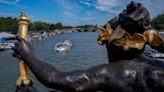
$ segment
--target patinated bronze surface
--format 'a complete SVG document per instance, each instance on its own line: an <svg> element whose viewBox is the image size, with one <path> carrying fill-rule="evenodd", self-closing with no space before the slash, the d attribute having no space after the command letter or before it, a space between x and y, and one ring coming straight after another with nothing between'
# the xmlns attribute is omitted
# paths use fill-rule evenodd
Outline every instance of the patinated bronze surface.
<svg viewBox="0 0 164 92"><path fill-rule="evenodd" d="M45 86L50 88L62 90L72 92L76 91L80 91L91 92L100 90L106 92L112 91L113 92L149 92L149 90L155 92L162 92L164 89L163 90L164 84L164 69L162 68L148 63L149 61L154 62L158 62L158 60L150 59L143 55L145 54L140 54L139 56L134 59L128 60L121 60L113 63L105 64L97 66L84 70L77 70L68 72L60 71L53 66L41 60L32 52L31 51L31 45L27 42L24 40L20 38L18 38L19 42L16 47L15 50L21 55L23 60L25 60L26 63L40 82L44 84ZM22 51L18 50L22 48Z"/></svg>
<svg viewBox="0 0 164 92"><path fill-rule="evenodd" d="M149 14L147 10L139 3L131 2L127 7L120 15L118 18L113 19L103 27L99 26L99 28L103 30L98 39L98 43L105 44L108 52L109 63L100 65L84 70L78 70L67 72L61 71L57 69L53 66L45 62L37 57L33 50L31 44L20 37L18 37L18 43L16 43L16 47L14 49L16 55L20 56L21 59L25 61L25 62L29 67L39 81L47 87L60 90L71 92L93 92L97 91L110 92L164 92L164 65L161 61L151 58L146 57L143 52L145 44L147 43L157 50L163 51L163 41L161 37L157 33L153 31L148 28L149 22L146 20L149 20Z"/></svg>

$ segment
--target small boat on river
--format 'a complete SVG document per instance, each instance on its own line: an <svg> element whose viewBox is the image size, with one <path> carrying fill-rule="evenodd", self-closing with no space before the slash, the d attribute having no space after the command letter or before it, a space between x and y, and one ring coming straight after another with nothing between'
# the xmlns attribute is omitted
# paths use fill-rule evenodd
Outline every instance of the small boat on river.
<svg viewBox="0 0 164 92"><path fill-rule="evenodd" d="M66 40L62 42L58 42L55 46L54 50L57 52L62 52L69 51L71 49L72 45L72 43L68 40Z"/></svg>
<svg viewBox="0 0 164 92"><path fill-rule="evenodd" d="M0 38L0 50L3 50L10 49L15 46L15 41L14 40L6 41L2 38Z"/></svg>
<svg viewBox="0 0 164 92"><path fill-rule="evenodd" d="M14 40L16 36L13 34L5 32L0 32L0 50L12 49L11 48L15 45L15 41L17 40Z"/></svg>

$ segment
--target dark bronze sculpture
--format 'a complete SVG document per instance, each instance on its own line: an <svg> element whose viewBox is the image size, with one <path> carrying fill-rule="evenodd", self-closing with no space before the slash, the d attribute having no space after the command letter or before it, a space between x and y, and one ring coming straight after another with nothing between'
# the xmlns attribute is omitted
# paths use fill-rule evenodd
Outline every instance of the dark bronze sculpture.
<svg viewBox="0 0 164 92"><path fill-rule="evenodd" d="M149 22L150 16L149 18L149 13L146 8L142 7L144 6L138 3L132 2L127 6L127 9L123 11L123 12L119 14L119 18L116 17L114 18L105 25L105 28L102 27L98 25L98 28L101 30L105 30L99 35L98 42L100 44L104 44L105 42L108 52L109 62L112 62L124 59L124 60L128 59L132 59L141 54L143 51L146 44L146 43L150 45L153 48L159 51L164 52L163 45L164 41L163 40L157 32L149 26ZM124 55L128 55L129 56L124 56Z"/></svg>
<svg viewBox="0 0 164 92"><path fill-rule="evenodd" d="M78 91L93 92L97 91L110 92L164 92L164 64L160 61L150 58L146 57L143 52L145 45L148 44L152 47L158 50L163 52L163 45L164 43L162 38L158 34L155 30L149 28L149 14L147 10L139 3L131 2L127 7L127 9L120 13L119 17L113 19L103 27L99 26L97 27L104 31L99 35L98 42L100 44L106 44L107 50L108 52L109 64L105 64L97 66L84 70L77 70L68 72L60 71L53 66L39 59L35 54L31 44L20 37L17 38L18 40L14 49L15 53L14 53L18 58L23 59L28 66L40 82L46 86L50 88L57 89L70 92Z"/></svg>

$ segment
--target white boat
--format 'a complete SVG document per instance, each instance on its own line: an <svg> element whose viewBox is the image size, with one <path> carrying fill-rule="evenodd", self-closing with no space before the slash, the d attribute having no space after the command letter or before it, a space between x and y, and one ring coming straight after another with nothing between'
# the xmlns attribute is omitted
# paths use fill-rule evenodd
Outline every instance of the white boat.
<svg viewBox="0 0 164 92"><path fill-rule="evenodd" d="M14 43L10 43L4 42L6 43L0 43L0 50L3 50L10 49L16 45Z"/></svg>
<svg viewBox="0 0 164 92"><path fill-rule="evenodd" d="M72 44L69 40L65 40L65 41L57 43L55 46L54 50L57 52L62 52L69 51L72 46Z"/></svg>
<svg viewBox="0 0 164 92"><path fill-rule="evenodd" d="M151 53L152 57L157 58L164 58L164 53Z"/></svg>
<svg viewBox="0 0 164 92"><path fill-rule="evenodd" d="M158 51L151 48L150 46L146 45L146 48L144 52L145 55L152 58L161 59L162 60L163 59L164 61L164 53L158 52Z"/></svg>
<svg viewBox="0 0 164 92"><path fill-rule="evenodd" d="M0 50L2 50L11 49L14 45L15 47L15 41L17 40L14 40L16 36L13 34L5 32L0 32Z"/></svg>

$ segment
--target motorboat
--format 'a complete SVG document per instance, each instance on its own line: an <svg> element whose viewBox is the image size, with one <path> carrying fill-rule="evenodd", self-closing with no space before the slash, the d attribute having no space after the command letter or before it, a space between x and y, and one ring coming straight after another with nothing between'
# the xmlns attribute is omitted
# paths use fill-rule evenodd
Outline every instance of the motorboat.
<svg viewBox="0 0 164 92"><path fill-rule="evenodd" d="M154 58L159 59L163 61L164 61L164 53L158 52L158 51L151 48L150 46L146 45L146 47L144 53L145 55L151 58Z"/></svg>
<svg viewBox="0 0 164 92"><path fill-rule="evenodd" d="M10 49L16 45L14 43L10 43L6 42L4 43L0 43L0 50L3 50Z"/></svg>
<svg viewBox="0 0 164 92"><path fill-rule="evenodd" d="M17 37L13 34L5 32L0 32L0 50L3 50L10 49L15 46L15 41L16 43L15 37Z"/></svg>
<svg viewBox="0 0 164 92"><path fill-rule="evenodd" d="M10 49L15 46L15 41L3 41L1 37L0 39L0 50L3 50Z"/></svg>
<svg viewBox="0 0 164 92"><path fill-rule="evenodd" d="M62 52L69 51L71 49L72 45L71 41L67 40L66 40L62 42L58 42L55 46L54 50L57 52Z"/></svg>

